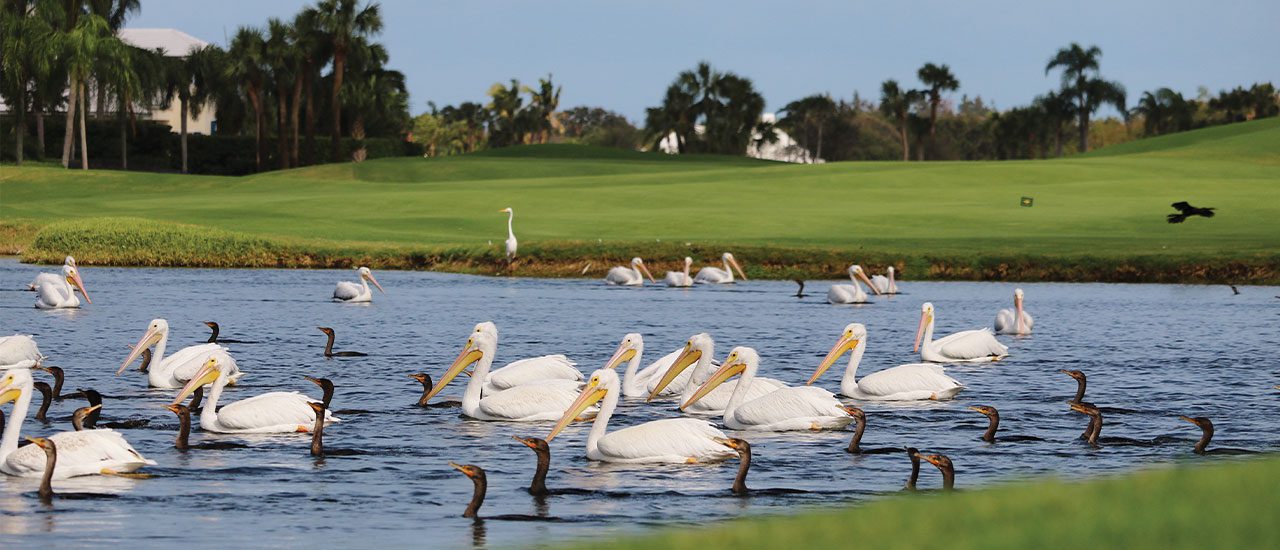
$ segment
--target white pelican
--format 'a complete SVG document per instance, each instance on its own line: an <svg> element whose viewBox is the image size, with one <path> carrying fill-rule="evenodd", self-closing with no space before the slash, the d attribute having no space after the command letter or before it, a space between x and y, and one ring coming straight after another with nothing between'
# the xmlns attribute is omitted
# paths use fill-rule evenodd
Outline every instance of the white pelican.
<svg viewBox="0 0 1280 550"><path fill-rule="evenodd" d="M866 347L867 335L865 326L859 323L853 323L846 326L842 335L823 360L805 385L811 385L821 376L847 351L853 351L840 383L841 395L863 400L933 400L950 399L964 389L963 385L945 374L943 366L921 363L900 365L869 374L858 381L856 373Z"/></svg>
<svg viewBox="0 0 1280 550"><path fill-rule="evenodd" d="M63 265L61 276L48 273L42 273L38 275L33 283L37 296L35 307L41 309L78 308L81 304L75 293L76 289L83 294L87 303L92 303L76 267L72 265Z"/></svg>
<svg viewBox="0 0 1280 550"><path fill-rule="evenodd" d="M616 266L610 269L605 278L605 282L610 285L633 286L639 286L643 285L645 275L649 278L651 282L656 282L640 257L634 257L630 263L630 267L620 266Z"/></svg>
<svg viewBox="0 0 1280 550"><path fill-rule="evenodd" d="M693 261L691 257L684 257L684 269L682 272L676 271L667 271L664 280L668 287L690 287L693 283L693 279L690 275L691 266Z"/></svg>
<svg viewBox="0 0 1280 550"><path fill-rule="evenodd" d="M720 284L735 283L734 272L730 269L736 269L741 278L746 281L747 277L733 255L726 251L722 256L723 268L711 266L701 268L693 280L697 283Z"/></svg>
<svg viewBox="0 0 1280 550"><path fill-rule="evenodd" d="M333 293L333 299L336 301L352 303L363 303L372 301L372 292L367 282L371 282L377 287L380 292L386 292L381 286L368 268L363 266L358 268L359 283L344 281L338 283Z"/></svg>
<svg viewBox="0 0 1280 550"><path fill-rule="evenodd" d="M229 366L216 355L208 358L199 371L182 388L171 404L177 405L202 385L213 384L204 401L199 424L203 430L218 433L288 433L313 431L317 412L308 403L321 403L298 392L269 392L218 407L217 403L225 386L230 382ZM341 421L326 410L325 414L325 424Z"/></svg>
<svg viewBox="0 0 1280 550"><path fill-rule="evenodd" d="M879 294L883 295L888 294L899 294L895 279L895 269L892 265L887 268L887 277L882 275L875 275L871 277L871 288Z"/></svg>
<svg viewBox="0 0 1280 550"><path fill-rule="evenodd" d="M728 437L707 421L689 418L672 418L652 421L608 433L608 423L618 403L621 383L614 369L604 368L594 372L582 391L567 409L545 440L549 443L570 423L595 403L602 402L587 438L587 457L592 460L625 463L685 463L718 462L737 456L736 451L718 442Z"/></svg>
<svg viewBox="0 0 1280 550"><path fill-rule="evenodd" d="M637 373L637 369L641 362L644 349L643 337L636 332L625 335L614 354L606 364L606 368L615 369L625 361L628 365L622 377L622 394L627 397L646 397L658 386L664 374L685 349L684 347L679 348L652 363ZM669 396L677 395L685 385L691 373L685 371L661 391L660 395Z"/></svg>
<svg viewBox="0 0 1280 550"><path fill-rule="evenodd" d="M952 334L935 341L932 339L934 328L934 306L927 302L922 305L922 313L916 337L913 351L919 351L924 361L945 363L952 362L977 362L998 361L1008 355L1008 348L997 341L990 329L969 330Z"/></svg>
<svg viewBox="0 0 1280 550"><path fill-rule="evenodd" d="M853 421L853 417L832 393L824 389L810 386L777 388L760 397L750 398L749 394L757 371L759 358L756 351L749 347L736 347L730 353L721 367L680 406L684 410L735 375L741 375L724 412L723 421L727 427L737 430L789 431L843 428Z"/></svg>
<svg viewBox="0 0 1280 550"><path fill-rule="evenodd" d="M13 368L27 368L38 365L45 357L39 350L34 338L29 335L15 334L11 336L0 337L0 369Z"/></svg>
<svg viewBox="0 0 1280 550"><path fill-rule="evenodd" d="M112 474L132 472L144 466L157 464L143 457L119 433L109 429L95 429L80 431L62 432L49 437L60 449L53 479L64 479L77 476L101 474ZM0 380L0 404L15 401L9 422L5 427L0 444L0 471L12 476L27 477L39 477L43 474L46 458L40 447L32 444L18 449L18 439L32 398L33 382L30 370L25 368L14 368L4 372Z"/></svg>
<svg viewBox="0 0 1280 550"><path fill-rule="evenodd" d="M153 319L147 330L124 361L116 374L120 374L148 347L155 346L151 364L147 372L149 385L153 387L174 389L183 387L201 368L210 357L217 356L233 382L241 376L235 361L228 353L228 348L220 345L207 343L186 347L166 357L165 353L169 332L169 325L165 319Z"/></svg>
<svg viewBox="0 0 1280 550"><path fill-rule="evenodd" d="M1031 333L1034 322L1032 316L1024 311L1023 306L1024 299L1022 289L1016 288L1014 292L1014 309L1001 309L996 316L994 324L996 332L1000 334L1026 335Z"/></svg>
<svg viewBox="0 0 1280 550"><path fill-rule="evenodd" d="M485 377L483 395L487 395L521 385L548 380L565 380L580 382L584 378L574 362L561 353L521 359L510 362L501 368L495 369ZM498 339L498 330L495 323L486 321L475 325L473 332L478 333L484 332L492 335L496 346Z"/></svg>
<svg viewBox="0 0 1280 550"><path fill-rule="evenodd" d="M78 269L76 261L72 256L69 255L64 258L64 266L67 266ZM32 282L27 285L27 291L35 291L39 283L40 274L38 274L36 278Z"/></svg>
<svg viewBox="0 0 1280 550"><path fill-rule="evenodd" d="M421 401L425 402L438 393L459 374L472 364L476 366L466 387L462 401L462 412L466 416L482 420L541 421L558 419L574 400L582 383L570 380L547 380L517 386L482 398L483 387L493 361L497 343L496 337L486 332L474 332L467 341L462 351L438 382Z"/></svg>
<svg viewBox="0 0 1280 550"><path fill-rule="evenodd" d="M850 304L869 303L866 293L859 283L859 279L866 283L873 292L879 293L861 267L855 264L848 267L848 273L852 283L848 285L842 284L833 284L829 290L827 298L828 302L834 304Z"/></svg>
<svg viewBox="0 0 1280 550"><path fill-rule="evenodd" d="M647 400L650 401L664 392L669 386L680 385L680 402L686 403L697 389L709 379L717 366L713 362L714 342L708 333L700 333L690 338L681 352L651 391ZM691 413L718 415L723 413L739 383L737 380L712 389L713 391L680 410ZM747 399L754 399L786 385L780 381L768 378L761 378L746 392ZM688 373L688 367L696 363L695 369ZM680 377L687 373L687 377Z"/></svg>
<svg viewBox="0 0 1280 550"><path fill-rule="evenodd" d="M509 265L514 259L517 252L517 240L513 230L513 225L514 211L511 207L507 207L499 211L499 212L508 214L508 236L505 242L505 252Z"/></svg>

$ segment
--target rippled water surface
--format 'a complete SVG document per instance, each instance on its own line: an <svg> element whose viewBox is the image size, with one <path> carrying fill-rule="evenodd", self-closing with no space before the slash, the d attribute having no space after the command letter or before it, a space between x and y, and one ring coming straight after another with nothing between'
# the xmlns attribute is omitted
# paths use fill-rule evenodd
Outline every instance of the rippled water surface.
<svg viewBox="0 0 1280 550"><path fill-rule="evenodd" d="M554 441L550 486L589 489L588 495L552 496L540 504L525 493L535 456L511 435L545 436L552 424L465 421L457 410L414 408L421 387L405 375L424 370L437 377L457 354L475 322L492 319L501 329L497 363L534 354L567 353L585 373L602 365L625 332L641 332L647 345L646 365L701 330L714 335L720 359L735 345L751 345L762 353L761 374L801 384L849 321L863 322L870 332L862 374L914 360L910 347L923 300L936 305L939 334L991 325L996 310L1010 305L1013 284L903 282L903 294L862 307L825 304L826 282L810 282L808 298L797 299L791 282L758 282L690 290L609 288L595 281L507 279L410 272L378 272L386 291L369 306L328 302L334 283L352 278L352 271L221 270L82 268L94 304L77 311L35 311L33 293L19 291L41 268L3 259L0 267L0 333L33 333L50 362L68 371L67 391L92 387L107 395L102 419L150 418L149 427L123 431L134 447L159 464L145 480L82 478L55 483L55 490L104 493L114 498L57 501L49 508L38 503L33 480L0 479L0 530L6 541L167 545L189 540L230 545L365 546L376 540L394 546L510 545L627 532L655 525L685 524L885 497L899 490L910 468L904 454L851 456L843 452L849 432L737 434L753 442L756 457L748 484L754 488L791 488L805 492L736 498L728 493L737 463L668 467L603 465L585 460L586 425L575 425ZM1237 297L1227 287L1081 284L1024 284L1028 311L1036 316L1035 335L1003 339L1012 357L993 365L947 367L967 388L955 401L904 405L862 403L870 421L863 447L912 446L948 454L956 465L958 487L974 487L1036 475L1097 476L1163 463L1203 460L1189 452L1200 431L1176 415L1209 415L1218 427L1215 445L1275 450L1280 439L1280 366L1274 359L1280 336L1276 288L1244 287ZM229 345L246 375L223 399L239 399L275 389L319 393L302 375L330 377L338 386L333 409L359 409L326 431L327 446L369 450L368 456L314 460L307 435L219 436L193 431L192 442L217 439L247 443L250 449L175 451L176 418L163 408L174 391L148 389L141 373L112 374L152 317L170 321L170 350L206 340L205 319L222 323L224 337L258 342ZM1153 445L1108 445L1095 450L1076 440L1086 420L1065 407L1076 386L1060 369L1081 369L1089 374L1089 401L1122 410L1108 413L1103 435L1153 440ZM473 489L470 481L446 465L451 460L486 467L491 488L481 514L544 514L559 522L473 521L459 517ZM990 404L1002 411L1002 434L1037 435L1043 442L987 444L979 440L986 419L966 406ZM674 404L624 401L612 423L616 427L674 415ZM66 419L83 402L71 399L54 404L49 425L27 419L24 434L48 434L71 428ZM339 349L365 351L370 357L325 360L317 324L336 328ZM844 359L821 382L836 392ZM937 487L940 476L926 464L921 487ZM461 396L460 379L444 395Z"/></svg>

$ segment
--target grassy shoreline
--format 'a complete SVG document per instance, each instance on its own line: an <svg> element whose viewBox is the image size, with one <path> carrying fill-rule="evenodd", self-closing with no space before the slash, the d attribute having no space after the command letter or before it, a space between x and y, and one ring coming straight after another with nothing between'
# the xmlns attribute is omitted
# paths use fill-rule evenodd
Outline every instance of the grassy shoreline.
<svg viewBox="0 0 1280 550"><path fill-rule="evenodd" d="M851 257L874 273L893 265L905 280L1103 282L1224 284L1280 284L1280 254L1230 260L1214 257L1178 257L1155 255L1115 258L1084 256L1035 256L1020 254L967 257L923 254L911 255L879 250L773 246L689 245L682 243L632 243L555 241L524 244L512 271L508 270L499 245L411 246L269 238L212 228L132 218L90 218L50 223L48 225L0 223L0 251L19 251L23 263L59 263L66 254L74 255L81 264L138 267L310 268L348 268L364 264L374 269L427 270L471 274L566 278L595 278L636 254L646 258L653 272L679 268L678 260L689 254L700 265L717 264L720 252L730 248L744 264L751 279L835 279L843 277Z"/></svg>
<svg viewBox="0 0 1280 550"><path fill-rule="evenodd" d="M1272 518L1280 502L1272 483L1280 474L1280 460L1273 455L1260 459L1188 466L1201 459L1191 458L1176 465L1083 482L1048 480L1012 484L950 494L909 494L867 504L786 516L760 517L726 521L707 528L662 530L654 534L571 546L577 548L593 548L605 542L610 549L651 548L705 550L720 548L774 548L792 546L798 541L811 548L838 548L853 545L870 548L931 548L941 545L950 549L1039 548L1273 548L1280 544L1280 528Z"/></svg>

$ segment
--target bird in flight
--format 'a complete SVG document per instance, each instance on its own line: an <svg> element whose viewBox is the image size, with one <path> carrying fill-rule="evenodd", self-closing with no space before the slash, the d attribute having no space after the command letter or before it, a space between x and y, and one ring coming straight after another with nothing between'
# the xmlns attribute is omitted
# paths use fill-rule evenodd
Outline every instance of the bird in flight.
<svg viewBox="0 0 1280 550"><path fill-rule="evenodd" d="M1213 217L1215 208L1211 207L1203 208L1191 206L1188 202L1182 201L1170 205L1180 213L1170 214L1167 216L1168 224L1181 223L1189 217L1194 216Z"/></svg>

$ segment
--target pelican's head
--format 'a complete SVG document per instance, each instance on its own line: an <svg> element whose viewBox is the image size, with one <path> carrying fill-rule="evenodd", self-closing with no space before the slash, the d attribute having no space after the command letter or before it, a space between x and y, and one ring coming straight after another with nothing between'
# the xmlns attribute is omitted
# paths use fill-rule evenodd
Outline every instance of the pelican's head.
<svg viewBox="0 0 1280 550"><path fill-rule="evenodd" d="M605 366L606 369L615 369L624 363L632 360L642 354L643 350L643 337L638 333L630 333L625 335L613 355L607 362Z"/></svg>
<svg viewBox="0 0 1280 550"><path fill-rule="evenodd" d="M1022 288L1016 288L1014 292L1014 298L1015 306L1018 311L1022 311L1024 300L1024 294Z"/></svg>
<svg viewBox="0 0 1280 550"><path fill-rule="evenodd" d="M116 374L119 375L146 349L157 344L167 336L169 330L169 326L166 320L157 318L152 320L143 336L136 344L132 346L132 351L123 362Z"/></svg>
<svg viewBox="0 0 1280 550"><path fill-rule="evenodd" d="M889 266L886 271L890 274L894 274L895 273L895 269L893 266Z"/></svg>
<svg viewBox="0 0 1280 550"><path fill-rule="evenodd" d="M88 294L83 282L74 264L63 265L62 270L67 283L74 286L85 298L86 302L92 305L92 301Z"/></svg>
<svg viewBox="0 0 1280 550"><path fill-rule="evenodd" d="M205 385L213 383L225 375L224 369L230 364L226 361L225 353L214 353L208 357L197 373L186 383L172 402L172 404L180 403L197 389Z"/></svg>
<svg viewBox="0 0 1280 550"><path fill-rule="evenodd" d="M708 333L698 333L689 339L675 360L667 370L647 398L646 402L652 401L682 372L690 366L700 361L705 356L710 359L714 349L714 342Z"/></svg>
<svg viewBox="0 0 1280 550"><path fill-rule="evenodd" d="M724 261L730 265L732 269L735 269L739 275L744 281L748 279L743 270L732 254L726 251L722 256L723 261Z"/></svg>
<svg viewBox="0 0 1280 550"><path fill-rule="evenodd" d="M740 346L732 349L722 366L704 383L699 387L691 397L681 404L679 409L683 411L735 375L743 374L754 370L758 364L758 353L753 348Z"/></svg>
<svg viewBox="0 0 1280 550"><path fill-rule="evenodd" d="M686 267L686 268L692 265L693 261L692 257L686 256L684 259L684 263Z"/></svg>
<svg viewBox="0 0 1280 550"><path fill-rule="evenodd" d="M422 399L424 403L436 395L455 378L471 365L479 361L487 355L492 357L496 349L496 336L485 332L473 332L466 342L462 350L451 365L442 376L440 380Z"/></svg>
<svg viewBox="0 0 1280 550"><path fill-rule="evenodd" d="M998 417L998 411L993 407L981 405L977 405L973 406L968 406L969 409L980 413L990 418L993 417Z"/></svg>
<svg viewBox="0 0 1280 550"><path fill-rule="evenodd" d="M851 279L861 280L865 284L874 292L878 294L879 292L878 287L872 284L868 276L861 266L853 263L848 269L848 273Z"/></svg>
<svg viewBox="0 0 1280 550"><path fill-rule="evenodd" d="M496 339L498 336L498 330L495 323L486 320L485 322L477 323L472 331L475 333L482 333L480 332L491 334Z"/></svg>
<svg viewBox="0 0 1280 550"><path fill-rule="evenodd" d="M856 349L860 343L865 342L867 333L864 325L857 323L848 324L835 344L824 358L805 385L811 385L835 363L844 353Z"/></svg>
<svg viewBox="0 0 1280 550"><path fill-rule="evenodd" d="M499 211L500 213L504 213L513 214L513 210L511 207L508 207L504 208Z"/></svg>
<svg viewBox="0 0 1280 550"><path fill-rule="evenodd" d="M24 390L32 387L33 379L29 369L23 368L14 368L3 371L4 375L0 379L0 405L17 400L22 394Z"/></svg>
<svg viewBox="0 0 1280 550"><path fill-rule="evenodd" d="M363 279L367 280L376 286L380 291L385 293L385 290L383 288L373 275L370 269L362 266L358 268L359 276Z"/></svg>
<svg viewBox="0 0 1280 550"><path fill-rule="evenodd" d="M616 392L619 387L619 378L615 370L606 368L595 371L582 389L580 394L565 412L549 434L545 439L548 443L588 408L603 399L611 390Z"/></svg>
<svg viewBox="0 0 1280 550"><path fill-rule="evenodd" d="M645 265L643 261L640 257L635 257L631 260L630 264L632 268L637 269L643 272L646 277L652 282L656 282L656 281Z"/></svg>
<svg viewBox="0 0 1280 550"><path fill-rule="evenodd" d="M931 326L934 321L934 305L926 301L922 306L922 312L913 349L913 353L919 351L920 343L927 327Z"/></svg>

